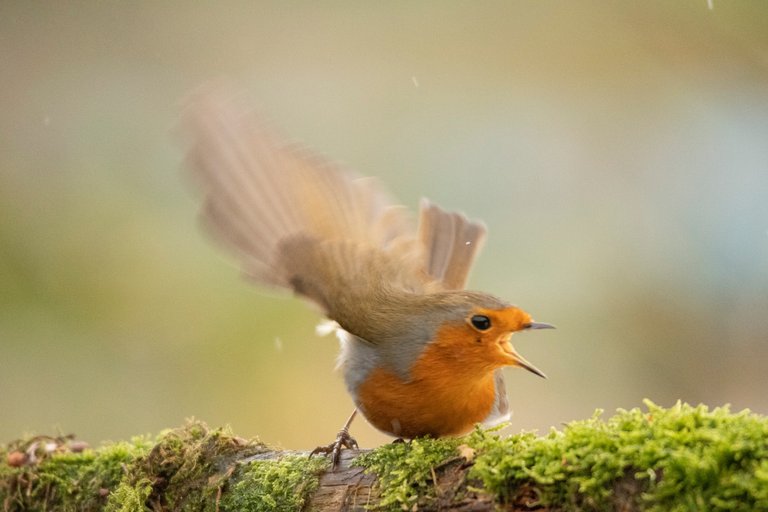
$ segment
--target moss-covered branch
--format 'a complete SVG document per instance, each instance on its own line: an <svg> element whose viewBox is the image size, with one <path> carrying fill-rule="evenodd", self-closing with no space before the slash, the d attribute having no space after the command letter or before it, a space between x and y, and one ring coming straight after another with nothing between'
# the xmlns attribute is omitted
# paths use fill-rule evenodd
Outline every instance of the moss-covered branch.
<svg viewBox="0 0 768 512"><path fill-rule="evenodd" d="M42 510L112 511L179 510L363 510L373 508L396 510L493 510L500 504L508 510L703 510L768 510L768 419L748 412L731 413L725 408L712 410L680 404L666 410L648 402L646 410L619 411L605 421L597 415L589 420L574 422L541 438L527 432L506 438L480 429L462 439L422 440L385 446L366 453L346 453L340 470L330 471L324 459L308 459L305 453L276 452L256 441L241 440L226 429L210 429L198 421L160 434L156 440L140 438L91 450L67 437L40 437L14 442L0 448L0 502L3 511Z"/></svg>

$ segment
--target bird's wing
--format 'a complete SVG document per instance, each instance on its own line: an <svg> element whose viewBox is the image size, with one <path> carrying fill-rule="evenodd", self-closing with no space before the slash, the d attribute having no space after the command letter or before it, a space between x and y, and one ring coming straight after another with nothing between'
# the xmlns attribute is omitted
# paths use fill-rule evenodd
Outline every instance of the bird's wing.
<svg viewBox="0 0 768 512"><path fill-rule="evenodd" d="M497 369L494 374L495 380L495 400L491 411L487 417L482 422L486 427L491 427L510 420L511 414L507 397L504 376L502 369Z"/></svg>
<svg viewBox="0 0 768 512"><path fill-rule="evenodd" d="M413 229L403 207L395 206L381 185L374 179L357 177L336 167L307 151L284 143L265 127L264 123L230 88L217 85L204 88L190 95L183 111L180 131L186 145L187 166L204 194L202 221L207 230L237 256L246 275L260 283L291 289L299 282L318 281L310 275L318 271L311 267L319 262L327 266L320 273L327 283L315 283L319 286L330 286L343 276L345 281L354 281L363 288L362 278L387 279L409 290L422 290L428 280L423 270ZM327 305L315 295L295 290L320 303L327 311Z"/></svg>
<svg viewBox="0 0 768 512"><path fill-rule="evenodd" d="M334 314L334 301L344 300L347 290L379 290L383 284L414 293L463 288L470 267L484 237L485 229L459 214L448 213L424 200L418 231L413 228L403 207L395 205L377 180L359 177L337 167L308 151L285 143L277 137L231 87L218 84L205 87L190 95L185 104L180 130L186 144L186 162L204 195L202 222L209 232L237 257L245 274L259 283L293 290L319 304L332 319L341 320ZM347 294L345 299L350 302L358 299Z"/></svg>
<svg viewBox="0 0 768 512"><path fill-rule="evenodd" d="M423 253L423 259L426 273L444 290L459 290L465 287L471 267L485 240L486 228L482 223L469 221L464 215L454 212L447 212L423 198L421 208L418 236Z"/></svg>

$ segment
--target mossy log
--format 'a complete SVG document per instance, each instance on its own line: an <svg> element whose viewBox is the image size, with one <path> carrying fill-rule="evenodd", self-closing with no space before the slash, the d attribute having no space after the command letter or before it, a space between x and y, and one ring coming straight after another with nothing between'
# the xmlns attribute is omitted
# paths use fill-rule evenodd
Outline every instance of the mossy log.
<svg viewBox="0 0 768 512"><path fill-rule="evenodd" d="M570 510L671 511L768 510L768 419L746 411L732 413L726 408L713 409L678 404L668 409L647 402L647 409L621 410L604 421L598 413L591 419L573 422L542 437L527 433L504 437L495 432L479 429L462 439L423 439L388 445L369 451L344 451L340 467L331 471L326 458L309 458L306 452L275 451L255 440L240 439L225 428L211 429L199 421L162 433L155 439L140 438L91 449L70 437L39 436L0 445L0 505L3 511L120 511L127 512L193 510L199 511L282 510L290 511L451 510L565 511Z"/></svg>

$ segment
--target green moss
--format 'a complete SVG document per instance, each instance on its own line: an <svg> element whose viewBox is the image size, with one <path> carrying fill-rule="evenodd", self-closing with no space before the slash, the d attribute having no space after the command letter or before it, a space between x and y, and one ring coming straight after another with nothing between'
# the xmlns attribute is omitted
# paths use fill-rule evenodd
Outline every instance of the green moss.
<svg viewBox="0 0 768 512"><path fill-rule="evenodd" d="M266 446L257 441L250 441L234 436L229 428L209 429L203 422L189 421L185 427L165 431L159 435L155 444L146 456L137 460L124 479L123 484L135 490L129 497L146 495L146 482L151 482L151 491L145 499L146 503L169 510L215 510L217 497L234 469L238 459L267 451Z"/></svg>
<svg viewBox="0 0 768 512"><path fill-rule="evenodd" d="M146 478L130 484L124 481L111 493L104 509L107 512L145 512L149 510L146 504L152 492L152 482Z"/></svg>
<svg viewBox="0 0 768 512"><path fill-rule="evenodd" d="M768 419L748 412L731 413L727 407L710 410L706 407L680 404L666 410L646 400L647 410L621 410L604 421L599 411L591 419L573 422L542 437L527 432L507 437L479 429L463 439L439 440L419 439L407 444L388 445L358 458L358 463L378 475L383 509L400 510L438 505L435 489L435 476L442 483L445 478L440 469L458 455L456 448L463 443L474 450L475 458L465 480L455 479L456 484L492 498L495 502L531 506L540 505L565 510L590 510L709 511L768 510Z"/></svg>
<svg viewBox="0 0 768 512"><path fill-rule="evenodd" d="M478 456L469 475L481 481L485 490L506 501L512 500L518 489L533 485L544 504L563 506L570 510L613 510L627 485L636 491L623 498L646 510L656 511L723 510L768 510L768 419L745 411L734 414L726 408L709 409L702 405L695 407L682 403L666 410L646 400L647 412L638 409L622 410L608 420L601 420L598 414L588 420L569 423L562 432L554 430L544 437L522 434L503 439L477 430L468 441L477 450Z"/></svg>
<svg viewBox="0 0 768 512"><path fill-rule="evenodd" d="M45 442L58 444L56 450L49 454L36 454L40 461L34 466L11 467L7 462L7 454L11 451L28 452L31 443L23 441L13 443L11 450L6 449L0 465L0 501L7 511L35 510L92 511L101 510L106 501L106 497L111 490L117 488L124 475L124 467L149 450L150 445L146 440L137 438L130 443L118 443L95 450L88 450L78 453L67 452L67 442L54 440Z"/></svg>
<svg viewBox="0 0 768 512"><path fill-rule="evenodd" d="M237 459L266 451L266 447L261 443L244 440L235 436L227 429L210 429L202 422L190 421L185 427L162 432L154 443L144 439L136 439L130 443L118 443L95 450L73 453L67 450L66 439L56 439L57 448L49 454L41 454L36 462L13 467L8 462L8 454L13 451L27 453L31 440L15 442L4 448L0 462L0 499L4 512L50 510L73 511L93 511L105 509L112 511L137 512L153 507L171 510L214 510L220 489L224 487Z"/></svg>
<svg viewBox="0 0 768 512"><path fill-rule="evenodd" d="M297 511L302 509L308 496L317 489L320 474L329 466L325 458L309 458L305 456L290 456L277 460L256 460L244 465L234 477L230 486L220 503L220 511Z"/></svg>
<svg viewBox="0 0 768 512"><path fill-rule="evenodd" d="M380 507L386 509L409 509L414 505L427 505L435 501L434 470L458 455L457 448L461 443L461 439L449 438L437 439L423 438L409 442L388 444L357 458L355 464L366 468L377 475L381 492Z"/></svg>
<svg viewBox="0 0 768 512"><path fill-rule="evenodd" d="M387 445L362 456L355 462L378 474L381 508L403 510L472 505L475 498L519 508L535 504L559 510L744 511L768 510L768 418L750 413L679 404L667 410L647 401L647 410L621 410L606 420L597 414L589 420L573 422L540 438L529 432L507 437L479 429L462 439L418 439L408 443ZM261 457L267 448L260 443L236 438L228 429L210 429L200 422L191 422L182 428L163 432L154 443L143 438L81 452L69 438L37 437L0 446L0 508L4 512L31 511L76 511L143 512L150 510L234 511L239 510L299 510L305 506L327 464L326 459L292 455L275 461ZM462 444L472 449L463 451L472 461L464 461L458 451Z"/></svg>

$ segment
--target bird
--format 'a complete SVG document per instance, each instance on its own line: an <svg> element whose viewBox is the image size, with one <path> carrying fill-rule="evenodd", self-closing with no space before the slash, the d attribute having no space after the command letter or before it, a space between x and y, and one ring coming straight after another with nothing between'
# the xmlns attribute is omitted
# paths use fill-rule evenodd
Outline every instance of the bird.
<svg viewBox="0 0 768 512"><path fill-rule="evenodd" d="M493 424L508 418L509 408L502 367L518 367L544 378L545 374L519 354L509 341L520 331L554 328L551 324L535 322L529 313L491 294L465 289L471 268L484 243L487 231L485 225L422 198L415 228L406 208L397 204L377 179L362 177L277 134L237 88L219 83L202 86L184 98L178 127L184 146L185 166L202 195L201 220L204 229L234 257L247 279L262 286L287 290L313 303L328 320L327 330L335 331L341 345L337 364L356 407L332 443L311 451L330 455L336 468L342 448L358 448L348 428L359 411L374 428L399 439L464 435L478 424Z"/></svg>

